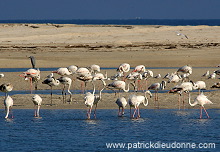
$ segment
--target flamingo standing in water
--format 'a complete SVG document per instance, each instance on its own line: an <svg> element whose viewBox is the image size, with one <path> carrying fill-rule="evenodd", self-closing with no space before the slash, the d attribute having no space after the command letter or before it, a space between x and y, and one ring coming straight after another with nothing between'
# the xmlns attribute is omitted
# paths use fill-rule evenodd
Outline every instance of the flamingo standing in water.
<svg viewBox="0 0 220 152"><path fill-rule="evenodd" d="M63 103L65 103L66 102L66 97L66 93L64 93L65 87L68 86L67 91L70 95L70 97L68 101L67 102L71 103L70 102L72 101L72 94L70 90L71 85L72 83L72 79L68 77L63 77L63 76L57 79L58 80L59 80L62 85L63 83L62 97L63 95Z"/></svg>
<svg viewBox="0 0 220 152"><path fill-rule="evenodd" d="M161 83L155 83L148 87L148 90L155 90L155 106L156 104L156 100L158 104L157 106L158 106L157 108L159 108L159 101L157 100L159 100L158 97L158 91L160 90L164 90L166 86L166 81L162 81Z"/></svg>
<svg viewBox="0 0 220 152"><path fill-rule="evenodd" d="M36 107L37 105L37 108L35 110L35 114L34 115L35 117L39 117L39 112L42 101L42 98L38 95L37 94L33 96L32 99L33 102Z"/></svg>
<svg viewBox="0 0 220 152"><path fill-rule="evenodd" d="M132 96L131 94L128 100L130 107L130 112L131 118L135 118L134 117L137 111L137 116L136 118L140 117L140 113L139 106L142 102L144 106L147 106L148 104L148 98L146 96L147 94L151 95L149 96L152 97L152 95L150 91L148 89L146 92L145 90L145 95L143 96L138 95L140 96L138 96L133 94ZM134 107L135 109L133 115L132 115L131 111L131 107Z"/></svg>
<svg viewBox="0 0 220 152"><path fill-rule="evenodd" d="M10 112L13 105L13 100L8 94L6 98L5 96L4 102L6 113L5 119L6 118L8 118ZM13 114L12 117L13 119Z"/></svg>
<svg viewBox="0 0 220 152"><path fill-rule="evenodd" d="M119 109L118 112L118 116L123 116L124 114L124 110L127 104L127 102L125 98L126 97L121 97L117 98L117 99L115 103L118 105ZM121 111L121 109L122 109L122 110Z"/></svg>
<svg viewBox="0 0 220 152"><path fill-rule="evenodd" d="M126 83L123 81L118 80L116 81L115 81L107 85L107 89L108 88L112 90L115 89L119 90L118 95L119 97L120 90L123 90L125 92L129 92L129 84L130 84L129 82L126 90L125 86L126 88ZM116 92L115 93L116 95Z"/></svg>
<svg viewBox="0 0 220 152"><path fill-rule="evenodd" d="M190 93L189 96L189 104L192 106L194 106L198 104L198 106L199 104L201 108L200 109L200 120L202 117L202 110L203 108L207 116L207 118L210 118L204 106L206 104L214 104L207 98L208 97L204 95L203 92L201 94L197 96L194 100L194 103L191 103L190 98Z"/></svg>
<svg viewBox="0 0 220 152"><path fill-rule="evenodd" d="M42 83L42 84L46 84L50 86L51 88L51 106L52 104L52 90L53 86L58 86L60 83L61 82L53 77L53 73L52 73L49 78L45 79Z"/></svg>
<svg viewBox="0 0 220 152"><path fill-rule="evenodd" d="M5 98L8 94L7 93L13 90L13 85L9 83L5 83L0 86L0 91L5 93Z"/></svg>
<svg viewBox="0 0 220 152"><path fill-rule="evenodd" d="M87 112L87 118L90 119L90 117L92 110L93 105L95 105L94 116L96 119L96 111L98 102L101 100L101 94L104 89L106 85L104 81L102 80L101 80L103 83L103 88L100 90L99 95L95 95L95 85L93 81L92 80L93 88L93 93L89 92L86 93L84 98L85 104L88 108L89 106L89 110Z"/></svg>

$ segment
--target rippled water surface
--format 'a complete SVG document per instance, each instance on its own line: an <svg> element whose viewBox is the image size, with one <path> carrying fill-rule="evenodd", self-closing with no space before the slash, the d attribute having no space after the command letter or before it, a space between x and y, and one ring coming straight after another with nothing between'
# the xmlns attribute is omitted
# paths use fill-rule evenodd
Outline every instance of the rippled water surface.
<svg viewBox="0 0 220 152"><path fill-rule="evenodd" d="M175 142L206 143L215 143L215 149L198 149L195 151L220 151L219 145L220 137L220 117L219 119L220 110L212 109L208 109L211 119L199 119L199 109L187 110L157 110L141 109L141 118L137 119L130 119L128 109L126 109L126 113L124 117L117 117L117 110L102 110L98 109L97 114L97 119L86 120L86 110L49 110L43 109L40 111L41 117L37 118L33 117L33 109L24 110L18 109L14 109L13 111L14 119L4 119L4 113L2 109L0 114L1 142L0 151L60 151L127 151L127 143L133 143L164 142L168 143ZM106 147L106 143L125 143L126 145L125 149L120 148L116 149L109 149ZM194 149L172 149L175 151L191 151ZM134 150L143 151L143 148L129 149ZM155 148L148 151L155 151ZM166 151L172 151L170 149L166 149ZM162 151L164 149L156 149Z"/></svg>

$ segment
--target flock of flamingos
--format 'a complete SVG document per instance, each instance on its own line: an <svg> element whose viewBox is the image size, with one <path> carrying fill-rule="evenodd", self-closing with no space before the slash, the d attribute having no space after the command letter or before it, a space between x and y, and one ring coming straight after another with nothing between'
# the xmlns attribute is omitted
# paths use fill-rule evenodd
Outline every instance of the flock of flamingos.
<svg viewBox="0 0 220 152"><path fill-rule="evenodd" d="M93 106L95 106L94 112L94 116L96 119L96 110L98 102L101 100L101 94L104 89L109 89L114 90L118 97L115 103L119 106L118 116L124 116L124 109L128 102L130 109L130 118L139 118L140 114L139 105L142 104L147 107L148 103L148 97L146 96L152 97L150 90L154 90L155 93L154 98L154 103L157 108L159 108L158 93L159 90L164 90L167 83L180 83L168 91L171 93L175 93L179 94L179 110L181 101L184 105L184 100L183 96L188 94L188 101L191 106L199 105L201 106L200 113L200 118L202 118L202 110L203 108L208 118L209 116L204 106L206 104L213 104L200 90L206 88L206 83L203 81L192 82L189 77L192 73L192 67L188 65L181 67L175 72L164 76L167 81L163 81L160 83L152 83L148 88L143 88L143 86L147 86L147 80L153 76L153 72L150 70L146 70L145 65L138 65L129 73L131 69L129 63L122 63L117 69L115 75L108 78L107 73L105 74L100 73L100 66L93 64L89 68L81 67L80 68L74 65L72 65L67 68L59 68L46 77L47 78L41 82L51 87L51 105L53 105L52 100L52 88L61 84L63 85L62 95L63 97L63 102L72 102L72 94L70 90L70 87L72 83L72 79L67 76L73 75L86 86L88 82L93 84L93 92L86 92L84 98L85 104L88 108L87 114L87 118L90 119L92 111ZM19 76L24 77L25 80L30 80L31 89L32 91L32 84L35 83L35 89L37 89L37 84L40 80L40 70L35 68L35 58L32 56L30 56L32 67ZM13 105L13 99L7 93L13 90L13 85L9 83L5 83L0 86L0 91L5 92L4 106L5 104L6 114L5 118L9 118L10 111ZM120 96L120 91L129 92L129 85L132 85L135 91L142 89L144 90L144 96L136 95L135 93L131 94L127 100L123 97ZM42 99L39 95L35 94L32 98L34 105L36 105L35 113L35 117L39 117L39 112L42 101ZM99 93L95 95L95 81L101 80L103 86ZM208 70L203 76L213 79L216 75L220 75L220 70L216 70L211 75ZM190 92L190 91L194 90L199 90L199 95L195 98L193 103L191 103ZM214 84L211 88L220 88L220 82ZM66 101L66 94L65 89L67 85L67 91L70 96ZM61 76L60 78L56 79L54 76L55 73ZM144 85L141 85L140 80L144 80L142 79L146 80ZM112 83L106 84L106 80L112 80ZM159 78L162 76L159 74L154 78ZM0 78L4 77L4 74L0 74ZM133 113L131 110L132 106L134 109Z"/></svg>

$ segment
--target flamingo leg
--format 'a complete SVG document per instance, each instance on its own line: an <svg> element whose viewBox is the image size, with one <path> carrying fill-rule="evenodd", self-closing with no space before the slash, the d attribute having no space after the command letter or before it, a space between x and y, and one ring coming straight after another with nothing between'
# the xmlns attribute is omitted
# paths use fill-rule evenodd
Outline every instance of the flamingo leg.
<svg viewBox="0 0 220 152"><path fill-rule="evenodd" d="M136 107L133 114L133 119L136 113L137 109Z"/></svg>
<svg viewBox="0 0 220 152"><path fill-rule="evenodd" d="M202 117L202 107L201 105L200 112L200 120Z"/></svg>
<svg viewBox="0 0 220 152"><path fill-rule="evenodd" d="M204 110L207 116L207 118L210 118L207 111L206 110L204 106L201 107L204 109Z"/></svg>
<svg viewBox="0 0 220 152"><path fill-rule="evenodd" d="M139 117L140 119L140 110L138 106L138 114L137 119Z"/></svg>
<svg viewBox="0 0 220 152"><path fill-rule="evenodd" d="M32 95L32 78L30 78L30 89Z"/></svg>
<svg viewBox="0 0 220 152"><path fill-rule="evenodd" d="M132 118L132 114L131 105L130 108L130 118Z"/></svg>
<svg viewBox="0 0 220 152"><path fill-rule="evenodd" d="M181 95L179 93L178 97L179 96L178 101L179 107L179 111L180 109L180 105Z"/></svg>
<svg viewBox="0 0 220 152"><path fill-rule="evenodd" d="M51 107L52 105L52 86L51 88Z"/></svg>
<svg viewBox="0 0 220 152"><path fill-rule="evenodd" d="M96 120L96 114L97 104L95 106L94 113L94 117Z"/></svg>
<svg viewBox="0 0 220 152"><path fill-rule="evenodd" d="M122 107L122 114L120 115L124 115L124 107Z"/></svg>

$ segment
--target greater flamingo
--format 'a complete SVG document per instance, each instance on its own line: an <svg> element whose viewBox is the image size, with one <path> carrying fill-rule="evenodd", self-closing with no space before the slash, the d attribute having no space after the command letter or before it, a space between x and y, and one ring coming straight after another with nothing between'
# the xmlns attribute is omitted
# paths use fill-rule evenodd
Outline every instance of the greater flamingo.
<svg viewBox="0 0 220 152"><path fill-rule="evenodd" d="M117 69L118 72L122 72L125 79L125 75L128 71L129 73L130 68L130 64L126 63L124 63L120 65L119 66Z"/></svg>
<svg viewBox="0 0 220 152"><path fill-rule="evenodd" d="M87 119L90 119L90 117L92 110L93 105L95 105L94 116L96 119L96 111L98 102L101 100L101 94L105 87L106 86L104 81L102 79L103 84L103 88L100 90L99 95L95 95L95 85L93 81L92 80L93 88L93 93L89 92L86 93L84 98L85 104L88 108L89 106L89 110L87 112Z"/></svg>
<svg viewBox="0 0 220 152"><path fill-rule="evenodd" d="M37 84L40 79L40 70L38 69L29 69L25 72L22 73L24 74L18 75L25 78L25 80L30 80L30 88L32 94L32 86L34 82L35 84L35 91L37 88Z"/></svg>
<svg viewBox="0 0 220 152"><path fill-rule="evenodd" d="M208 97L204 95L203 92L201 94L197 96L194 100L194 103L191 103L190 99L190 95L189 93L189 97L188 101L189 99L189 104L192 106L198 105L197 104L201 106L200 111L200 120L202 117L202 110L203 108L205 112L208 118L209 118L209 116L204 106L206 104L214 104L207 98Z"/></svg>
<svg viewBox="0 0 220 152"><path fill-rule="evenodd" d="M118 105L119 109L118 110L118 116L123 116L124 114L124 110L127 104L127 102L125 98L126 97L121 97L117 98L117 99L115 103ZM121 111L121 109L122 109L122 110Z"/></svg>
<svg viewBox="0 0 220 152"><path fill-rule="evenodd" d="M93 74L97 74L95 73L100 72L100 66L95 64L92 64L90 67L92 75Z"/></svg>
<svg viewBox="0 0 220 152"><path fill-rule="evenodd" d="M66 102L66 91L64 94L65 87L68 86L67 91L70 95L70 97L68 101L67 102L69 102L69 104L72 100L72 94L70 90L71 85L72 83L72 79L71 78L62 76L63 77L61 77L56 80L59 80L62 85L63 83L62 97L63 95L63 103L65 103Z"/></svg>
<svg viewBox="0 0 220 152"><path fill-rule="evenodd" d="M53 86L58 86L60 83L60 81L56 79L52 76L53 77L50 77L46 79L42 82L42 84L46 84L50 86L51 90L51 106L52 104L52 90Z"/></svg>
<svg viewBox="0 0 220 152"><path fill-rule="evenodd" d="M69 70L71 74L75 74L78 68L78 66L74 65L72 65L67 68L68 70L68 72Z"/></svg>
<svg viewBox="0 0 220 152"><path fill-rule="evenodd" d="M131 94L128 100L128 102L130 106L130 112L131 118L135 118L134 117L137 111L137 116L136 118L140 117L140 113L139 106L142 102L144 106L147 106L148 104L148 97L147 99L146 95L149 94L151 99L152 95L150 91L148 89L146 92L145 90L144 96L142 96L138 95L138 96L133 94L132 96ZM131 111L131 107L134 107L135 109L133 115L132 115Z"/></svg>
<svg viewBox="0 0 220 152"><path fill-rule="evenodd" d="M8 94L7 93L13 90L13 85L9 83L5 83L0 86L0 91L5 93L5 98Z"/></svg>
<svg viewBox="0 0 220 152"><path fill-rule="evenodd" d="M135 82L133 83L134 87L134 90L137 91L141 88L140 84L140 80L142 80L142 74L141 74L137 72L133 72L131 73L128 75L127 75L126 79L130 81L131 81ZM138 84L137 82L138 80Z"/></svg>
<svg viewBox="0 0 220 152"><path fill-rule="evenodd" d="M199 90L199 95L201 90L202 89L206 89L206 83L203 81L198 81L194 83L193 88L195 90Z"/></svg>
<svg viewBox="0 0 220 152"><path fill-rule="evenodd" d="M139 65L135 67L133 71L134 72L139 72L139 73L147 71L146 70L146 69L144 65Z"/></svg>
<svg viewBox="0 0 220 152"><path fill-rule="evenodd" d="M146 91L147 89L148 83L148 79L151 78L153 78L153 71L149 70L145 70L147 71L143 72L142 76L145 81Z"/></svg>
<svg viewBox="0 0 220 152"><path fill-rule="evenodd" d="M214 73L210 74L211 75L207 78L210 79L215 79L216 77L216 73Z"/></svg>
<svg viewBox="0 0 220 152"><path fill-rule="evenodd" d="M129 84L130 84L129 82L126 90L125 86L126 88L126 83L123 81L117 80L107 85L107 89L108 88L112 90L115 89L119 90L118 94L119 96L120 90L123 90L125 92L129 92Z"/></svg>
<svg viewBox="0 0 220 152"><path fill-rule="evenodd" d="M188 74L192 74L192 67L190 65L186 65L182 67L180 67L177 71L177 72L188 73Z"/></svg>
<svg viewBox="0 0 220 152"><path fill-rule="evenodd" d="M212 88L220 88L220 82L216 82L218 83L213 83L215 84L210 87Z"/></svg>
<svg viewBox="0 0 220 152"><path fill-rule="evenodd" d="M205 72L202 76L203 77L208 77L210 74L209 70Z"/></svg>
<svg viewBox="0 0 220 152"><path fill-rule="evenodd" d="M8 94L6 98L5 96L4 102L6 113L5 119L6 118L8 118L10 112L13 105L13 100ZM13 119L13 114L12 117Z"/></svg>
<svg viewBox="0 0 220 152"><path fill-rule="evenodd" d="M158 106L157 104L158 107L156 108L159 108L158 93L159 90L164 90L166 86L166 81L162 81L161 83L154 83L148 87L148 90L155 90L155 106L156 104L156 100L157 102Z"/></svg>
<svg viewBox="0 0 220 152"><path fill-rule="evenodd" d="M55 71L52 71L52 73L57 73L59 75L63 76L67 75L67 76L72 74L73 73L69 71L68 68L59 68Z"/></svg>
<svg viewBox="0 0 220 152"><path fill-rule="evenodd" d="M32 99L33 102L36 107L34 114L35 112L34 116L36 117L39 117L39 112L42 101L42 98L38 95L37 94L33 96Z"/></svg>
<svg viewBox="0 0 220 152"><path fill-rule="evenodd" d="M179 85L176 86L169 91L167 92L170 93L178 93L179 94L178 105L179 103L179 108L180 110L180 106L181 98L180 98L183 93L188 93L189 95L191 90L192 92L194 85L195 84L191 81L189 82L184 82ZM182 100L183 104L183 108L184 106L184 95Z"/></svg>
<svg viewBox="0 0 220 152"><path fill-rule="evenodd" d="M4 74L2 72L0 75L0 78L3 78L4 76Z"/></svg>

